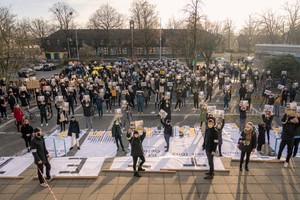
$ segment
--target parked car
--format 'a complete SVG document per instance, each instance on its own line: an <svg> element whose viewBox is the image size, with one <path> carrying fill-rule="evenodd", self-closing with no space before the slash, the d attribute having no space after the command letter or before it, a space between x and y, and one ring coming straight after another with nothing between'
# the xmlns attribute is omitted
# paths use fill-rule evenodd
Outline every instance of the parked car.
<svg viewBox="0 0 300 200"><path fill-rule="evenodd" d="M34 70L39 71L43 70L43 64L36 64L33 68Z"/></svg>
<svg viewBox="0 0 300 200"><path fill-rule="evenodd" d="M43 65L43 70L46 71L51 71L55 69L54 64L52 63L47 63Z"/></svg>
<svg viewBox="0 0 300 200"><path fill-rule="evenodd" d="M117 60L117 62L124 63L128 62L130 60L124 57L118 57Z"/></svg>
<svg viewBox="0 0 300 200"><path fill-rule="evenodd" d="M36 71L30 68L21 68L18 72L18 76L20 77L27 78L31 76L35 76L36 75Z"/></svg>
<svg viewBox="0 0 300 200"><path fill-rule="evenodd" d="M225 62L230 62L228 60L222 57L218 57L213 60L217 61L218 64L223 64Z"/></svg>

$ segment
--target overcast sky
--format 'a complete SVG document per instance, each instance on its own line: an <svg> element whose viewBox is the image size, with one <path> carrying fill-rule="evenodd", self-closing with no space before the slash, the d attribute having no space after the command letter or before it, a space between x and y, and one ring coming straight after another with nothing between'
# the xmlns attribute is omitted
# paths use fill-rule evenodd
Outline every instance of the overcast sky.
<svg viewBox="0 0 300 200"><path fill-rule="evenodd" d="M296 0L203 0L204 3L202 12L207 15L209 20L216 21L222 21L228 18L233 20L237 30L241 28L248 16L254 13L261 13L265 10L270 8L279 12L285 2L292 2ZM13 13L17 14L18 18L29 17L29 18L42 17L45 19L52 19L48 9L59 0L0 0L0 6L10 6ZM64 0L80 13L76 20L76 21L82 28L88 20L91 14L103 3L107 3L113 7L119 12L129 17L130 15L129 10L132 0ZM151 4L155 4L161 18L163 28L167 23L169 18L173 16L176 18L182 17L182 10L191 0L148 0Z"/></svg>

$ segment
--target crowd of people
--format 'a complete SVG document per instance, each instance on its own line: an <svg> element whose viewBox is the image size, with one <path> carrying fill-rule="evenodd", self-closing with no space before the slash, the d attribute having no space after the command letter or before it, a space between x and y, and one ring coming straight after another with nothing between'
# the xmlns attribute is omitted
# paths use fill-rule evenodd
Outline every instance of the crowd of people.
<svg viewBox="0 0 300 200"><path fill-rule="evenodd" d="M238 93L239 99L239 126L241 134L238 146L242 150L240 166L241 171L244 158L246 156L245 170L249 170L248 164L251 151L255 150L260 151L266 140L270 145L270 134L273 118L283 115L282 122L283 130L281 135L282 139L278 155L279 160L284 146L288 145L288 155L284 166L288 167L290 156L296 156L298 149L299 139L294 137L300 135L299 115L293 114L281 113L281 107L285 107L289 110L294 109L289 107L295 99L298 86L296 81L288 82L287 75L283 70L278 87L274 82L270 71L259 70L247 65L229 63L219 64L212 64L208 67L195 66L196 70L192 71L186 65L176 61L164 61L144 61L133 63L110 63L88 64L70 63L64 70L48 79L42 78L35 89L27 89L27 81L21 81L19 85L13 84L7 86L4 78L0 83L0 109L2 120L8 119L7 114L7 107L11 110L16 121L17 131L21 131L29 152L31 136L34 132L26 115L32 105L36 103L40 112L41 126L48 125L47 112L52 112L53 105L56 110L57 116L56 120L62 131L66 131L66 124L69 124L68 135L72 137L72 147L75 139L79 150L80 148L78 140L79 126L74 117L75 111L74 106L81 104L87 128L93 130L93 116L98 114L100 118L106 113L112 113L112 109L121 109L122 117L114 122L112 130L119 151L119 146L124 151L121 135L125 128L129 126L132 119L132 110L136 110L138 114L143 114L144 108L149 106L148 102L154 100L154 108L158 111L163 110L167 115L160 119L164 130L164 135L166 142L166 152L169 152L169 140L172 135L171 114L180 110L187 105L187 99L192 96L194 111L200 110L199 119L205 137L203 147L206 152L211 168L208 174L208 178L212 178L214 174L213 169L213 157L218 149L219 156L222 156L222 132L225 122L224 116L220 118L208 110L208 104L212 99L213 94L217 89L223 96L225 113L231 106L233 87L233 83L240 82ZM253 123L247 121L247 114L251 108L251 103L253 95L262 96L260 107L263 114L257 131ZM129 130L127 136L133 147L141 144L145 136L137 136L136 130ZM136 173L136 161L138 157L144 162L144 158L139 153L132 153L135 162L134 169Z"/></svg>

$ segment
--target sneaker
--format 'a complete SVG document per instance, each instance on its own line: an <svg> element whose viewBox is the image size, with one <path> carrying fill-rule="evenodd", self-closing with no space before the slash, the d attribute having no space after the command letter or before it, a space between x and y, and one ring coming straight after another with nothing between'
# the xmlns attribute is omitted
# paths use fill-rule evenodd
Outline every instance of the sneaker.
<svg viewBox="0 0 300 200"><path fill-rule="evenodd" d="M74 147L70 147L69 150L72 150L73 148Z"/></svg>
<svg viewBox="0 0 300 200"><path fill-rule="evenodd" d="M180 109L177 110L180 111Z"/></svg>
<svg viewBox="0 0 300 200"><path fill-rule="evenodd" d="M110 112L111 113L112 113L111 109Z"/></svg>
<svg viewBox="0 0 300 200"><path fill-rule="evenodd" d="M43 124L41 124L41 127L43 127Z"/></svg>
<svg viewBox="0 0 300 200"><path fill-rule="evenodd" d="M285 162L284 165L285 168L288 167L289 163L287 162Z"/></svg>
<svg viewBox="0 0 300 200"><path fill-rule="evenodd" d="M141 176L138 172L134 172L134 176L137 177L141 177Z"/></svg>
<svg viewBox="0 0 300 200"><path fill-rule="evenodd" d="M48 178L47 181L48 183L52 181L53 180L53 176L50 176L49 180Z"/></svg>
<svg viewBox="0 0 300 200"><path fill-rule="evenodd" d="M146 170L141 167L138 167L138 171L144 171Z"/></svg>
<svg viewBox="0 0 300 200"><path fill-rule="evenodd" d="M108 113L108 110L105 112Z"/></svg>
<svg viewBox="0 0 300 200"><path fill-rule="evenodd" d="M46 123L46 126L48 126L48 123Z"/></svg>
<svg viewBox="0 0 300 200"><path fill-rule="evenodd" d="M79 147L76 148L79 150L81 150L81 148Z"/></svg>
<svg viewBox="0 0 300 200"><path fill-rule="evenodd" d="M204 179L213 179L213 176L211 175L207 175L209 176L204 177Z"/></svg>
<svg viewBox="0 0 300 200"><path fill-rule="evenodd" d="M41 183L40 186L45 188L49 186L45 183Z"/></svg>

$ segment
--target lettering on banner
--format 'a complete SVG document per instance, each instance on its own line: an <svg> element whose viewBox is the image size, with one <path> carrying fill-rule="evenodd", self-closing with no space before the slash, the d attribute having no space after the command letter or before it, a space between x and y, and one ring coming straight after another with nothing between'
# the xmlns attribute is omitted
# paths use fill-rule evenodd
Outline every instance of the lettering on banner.
<svg viewBox="0 0 300 200"><path fill-rule="evenodd" d="M205 167L208 165L204 164L198 164L195 158L193 157L191 157L191 164L183 164L184 167L193 167L194 166Z"/></svg>
<svg viewBox="0 0 300 200"><path fill-rule="evenodd" d="M159 157L160 150L158 149L152 149L148 150L144 150L144 153L148 155L148 157Z"/></svg>
<svg viewBox="0 0 300 200"><path fill-rule="evenodd" d="M12 158L10 158L4 161L4 162L0 164L0 169L4 167L6 165L14 159ZM4 174L7 172L5 171L0 171L0 174ZM4 160L4 158L1 158L1 160Z"/></svg>
<svg viewBox="0 0 300 200"><path fill-rule="evenodd" d="M70 160L81 160L79 164L68 164L67 167L78 167L73 171L59 171L59 174L78 174L83 167L87 160L87 158L67 158Z"/></svg>

